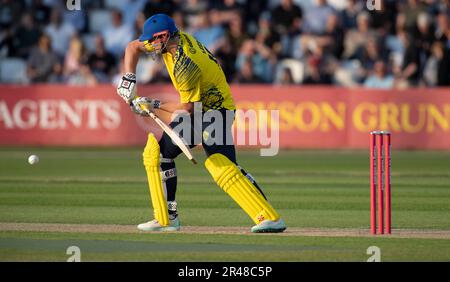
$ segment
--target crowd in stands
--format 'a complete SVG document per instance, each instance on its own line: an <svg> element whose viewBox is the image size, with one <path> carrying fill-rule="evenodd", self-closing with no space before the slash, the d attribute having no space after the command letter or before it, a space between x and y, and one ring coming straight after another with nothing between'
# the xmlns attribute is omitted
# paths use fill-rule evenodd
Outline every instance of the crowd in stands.
<svg viewBox="0 0 450 282"><path fill-rule="evenodd" d="M220 62L229 82L234 83L267 83L283 85L333 85L384 89L416 87L433 87L450 86L450 0L379 0L375 1L355 0L81 0L81 10L68 10L65 0L0 0L0 83L65 83L71 85L95 85L101 83L117 83L121 76L124 49L128 43L139 36L146 18L157 13L166 13L173 17L179 29L192 34L214 54ZM171 81L159 57L143 56L138 65L138 81L143 84ZM381 6L367 6L367 2L375 2Z"/></svg>

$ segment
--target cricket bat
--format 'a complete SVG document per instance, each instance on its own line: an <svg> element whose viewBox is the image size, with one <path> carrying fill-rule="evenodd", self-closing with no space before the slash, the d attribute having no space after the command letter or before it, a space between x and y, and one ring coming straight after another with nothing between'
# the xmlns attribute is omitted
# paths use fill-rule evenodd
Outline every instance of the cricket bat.
<svg viewBox="0 0 450 282"><path fill-rule="evenodd" d="M189 147L181 137L169 126L164 123L156 114L151 111L147 109L144 110L148 113L148 114L162 129L173 141L182 151L186 156L193 164L197 164L197 162L194 157Z"/></svg>

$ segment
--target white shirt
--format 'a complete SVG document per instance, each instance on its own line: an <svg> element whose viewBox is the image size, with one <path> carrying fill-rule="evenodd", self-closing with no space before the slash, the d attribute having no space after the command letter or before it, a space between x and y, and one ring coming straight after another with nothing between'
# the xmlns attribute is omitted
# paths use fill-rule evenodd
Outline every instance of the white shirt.
<svg viewBox="0 0 450 282"><path fill-rule="evenodd" d="M75 32L75 30L71 25L66 23L63 23L58 27L52 24L49 24L45 29L45 33L47 33L50 37L52 41L52 48L55 53L62 57L65 55L68 49L70 40L72 36Z"/></svg>

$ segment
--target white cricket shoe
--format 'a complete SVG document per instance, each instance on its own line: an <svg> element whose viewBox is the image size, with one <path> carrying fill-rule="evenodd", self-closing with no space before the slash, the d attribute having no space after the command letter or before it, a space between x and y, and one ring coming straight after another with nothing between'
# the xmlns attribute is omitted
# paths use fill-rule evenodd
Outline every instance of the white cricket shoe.
<svg viewBox="0 0 450 282"><path fill-rule="evenodd" d="M142 231L176 231L180 230L181 226L178 216L175 219L171 220L169 226L161 226L159 222L155 219L146 223L138 224L137 228Z"/></svg>
<svg viewBox="0 0 450 282"><path fill-rule="evenodd" d="M256 233L276 233L283 232L287 227L285 223L282 219L277 220L279 221L265 220L263 221L257 225L256 225L251 228L251 232Z"/></svg>

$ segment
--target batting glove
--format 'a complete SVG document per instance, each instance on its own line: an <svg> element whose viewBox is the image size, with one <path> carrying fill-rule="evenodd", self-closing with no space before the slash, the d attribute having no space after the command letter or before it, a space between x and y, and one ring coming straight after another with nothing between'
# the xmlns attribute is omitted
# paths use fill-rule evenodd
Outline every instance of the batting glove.
<svg viewBox="0 0 450 282"><path fill-rule="evenodd" d="M148 97L138 97L133 100L132 101L130 105L133 111L134 112L142 116L149 116L148 112L146 111L152 111L159 108L161 103L159 100L147 98Z"/></svg>
<svg viewBox="0 0 450 282"><path fill-rule="evenodd" d="M128 104L130 104L136 96L137 95L136 82L136 75L132 73L126 73L122 78L117 88L117 91L118 95L122 97L127 103Z"/></svg>

